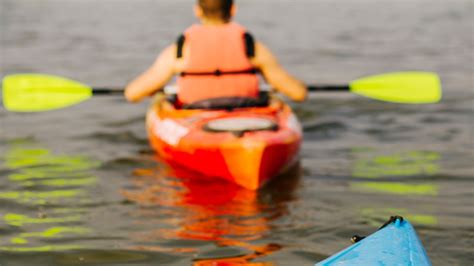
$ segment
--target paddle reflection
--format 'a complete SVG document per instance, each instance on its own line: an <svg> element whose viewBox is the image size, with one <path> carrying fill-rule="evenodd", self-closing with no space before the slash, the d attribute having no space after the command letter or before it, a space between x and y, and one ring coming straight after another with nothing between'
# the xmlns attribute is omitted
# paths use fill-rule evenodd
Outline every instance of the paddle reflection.
<svg viewBox="0 0 474 266"><path fill-rule="evenodd" d="M439 153L431 151L412 151L389 154L371 154L375 152L370 149L361 149L353 152L356 157L362 157L355 161L353 169L353 176L365 179L370 179L370 181L365 181L351 182L350 185L351 190L367 193L391 195L398 197L433 198L438 196L440 189L438 184L432 180L423 180L423 177L429 177L438 174L440 168L439 163L441 156ZM364 220L375 226L391 215L399 215L403 216L411 221L415 224L430 225L436 225L439 221L434 215L420 213L428 210L419 211L416 204L407 209L405 204L399 206L395 203L391 203L388 207L385 202L382 206L367 206L360 209L360 213Z"/></svg>
<svg viewBox="0 0 474 266"><path fill-rule="evenodd" d="M421 181L410 182L408 178L413 177L430 176L438 174L440 168L438 162L441 157L440 153L428 151L411 151L392 154L375 155L368 158L366 157L355 161L352 174L354 177L374 179L369 182L365 181L353 182L350 185L353 190L388 194L401 195L434 196L438 196L439 191L438 185L430 181ZM363 156L363 150L354 152L355 155ZM395 181L384 181L383 178L395 178ZM370 150L365 151L370 154Z"/></svg>
<svg viewBox="0 0 474 266"><path fill-rule="evenodd" d="M355 162L353 166L352 176L366 178L378 178L399 176L433 175L438 173L440 168L437 162L442 158L439 153L432 151L413 151L385 154L371 154L376 152L369 149L363 149L357 150L357 149L352 152L356 158L359 157Z"/></svg>
<svg viewBox="0 0 474 266"><path fill-rule="evenodd" d="M136 249L175 252L190 252L197 253L201 251L199 247L213 243L219 247L230 247L239 248L240 252L220 254L217 248L214 255L197 255L194 265L221 265L216 263L221 262L225 265L272 265L268 263L251 263L254 258L265 256L282 248L279 244L271 243L260 245L255 245L251 243L262 238L269 233L272 221L289 213L287 204L291 201L296 199L295 190L299 183L300 174L300 165L294 167L286 174L278 178L259 191L251 191L230 183L213 178L207 178L179 168L160 167L153 169L137 169L132 180L133 188L122 191L123 195L128 199L141 205L136 214L138 223L150 228L147 232L132 235L134 242L145 244L135 246ZM160 217L159 225L155 225L160 229L153 229L154 217ZM181 242L184 247L169 247L171 242ZM167 240L160 245L155 242Z"/></svg>
<svg viewBox="0 0 474 266"><path fill-rule="evenodd" d="M99 163L83 156L55 155L49 150L42 147L30 140L18 140L10 142L5 153L1 155L2 162L0 166L7 174L0 184L5 188L0 191L1 222L9 226L0 238L0 251L40 252L78 249L84 247L79 245L52 245L47 243L51 241L59 241L67 238L87 235L91 233L89 229L78 225L82 223L84 208L73 207L79 203L91 201L87 189L96 183L97 178L90 174L90 170L98 167Z"/></svg>
<svg viewBox="0 0 474 266"><path fill-rule="evenodd" d="M409 209L405 208L381 207L377 207L373 208L367 207L369 208L362 208L360 211L361 216L372 226L376 227L380 226L380 221L383 221L383 217L389 217L396 214L405 218L411 222L411 223L420 225L433 226L438 224L438 219L436 216L427 214L422 214L414 212Z"/></svg>

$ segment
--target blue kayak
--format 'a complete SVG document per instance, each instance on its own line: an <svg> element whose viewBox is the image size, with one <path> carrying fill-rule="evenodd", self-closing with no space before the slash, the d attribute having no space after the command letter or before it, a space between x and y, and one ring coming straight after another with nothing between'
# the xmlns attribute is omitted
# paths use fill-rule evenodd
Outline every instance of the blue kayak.
<svg viewBox="0 0 474 266"><path fill-rule="evenodd" d="M367 237L362 239L351 246L316 264L316 266L343 265L363 265L367 266L378 265L411 265L415 266L426 265L432 265L414 229L410 223L399 216L393 216L381 229ZM360 239L359 235L353 238Z"/></svg>

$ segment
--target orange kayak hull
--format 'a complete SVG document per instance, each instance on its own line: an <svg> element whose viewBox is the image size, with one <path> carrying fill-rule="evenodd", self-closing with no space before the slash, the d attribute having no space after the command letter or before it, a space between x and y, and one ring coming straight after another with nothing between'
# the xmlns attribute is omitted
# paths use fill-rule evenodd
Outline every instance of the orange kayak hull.
<svg viewBox="0 0 474 266"><path fill-rule="evenodd" d="M165 161L174 166L182 166L207 176L225 179L248 189L255 190L261 187L272 178L283 172L297 160L302 138L301 128L296 116L292 113L291 108L278 99L273 99L268 107L242 108L230 112L223 110L177 110L163 97L158 97L147 113L147 130L151 146ZM207 122L217 119L226 118L262 118L271 120L278 125L278 129L245 132L239 135L229 132L210 132L203 129Z"/></svg>

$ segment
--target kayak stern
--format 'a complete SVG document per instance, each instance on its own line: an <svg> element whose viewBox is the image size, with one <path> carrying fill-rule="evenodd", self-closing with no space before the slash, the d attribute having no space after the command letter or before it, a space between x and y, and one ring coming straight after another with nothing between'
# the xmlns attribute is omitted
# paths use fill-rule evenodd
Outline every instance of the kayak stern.
<svg viewBox="0 0 474 266"><path fill-rule="evenodd" d="M166 107L155 104L149 111L147 115L147 129L151 145L166 162L173 166L182 166L199 173L209 176L225 179L248 189L255 190L261 187L273 177L283 172L291 166L297 159L301 141L301 132L299 124L287 105L281 105L279 112L273 108L253 108L259 110L222 111L180 110L172 114L166 111ZM231 132L209 132L203 129L207 122L225 117L255 117L275 120L279 128L275 130L264 130L245 132L238 134Z"/></svg>

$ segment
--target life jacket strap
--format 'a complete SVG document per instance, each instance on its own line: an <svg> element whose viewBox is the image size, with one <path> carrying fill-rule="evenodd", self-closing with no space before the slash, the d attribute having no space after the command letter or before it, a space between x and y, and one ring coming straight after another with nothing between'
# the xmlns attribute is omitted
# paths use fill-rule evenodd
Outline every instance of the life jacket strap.
<svg viewBox="0 0 474 266"><path fill-rule="evenodd" d="M249 68L249 69L230 71L222 71L218 69L212 72L181 72L180 75L181 77L190 76L215 76L230 75L249 74L256 74L258 73L258 69L254 68Z"/></svg>
<svg viewBox="0 0 474 266"><path fill-rule="evenodd" d="M253 37L249 32L245 32L244 37L245 44L246 50L246 54L248 58L252 58L255 57L255 42Z"/></svg>
<svg viewBox="0 0 474 266"><path fill-rule="evenodd" d="M181 34L178 38L176 43L177 47L177 55L176 55L178 59L181 58L182 58L183 54L183 46L185 41L185 37L184 34Z"/></svg>

